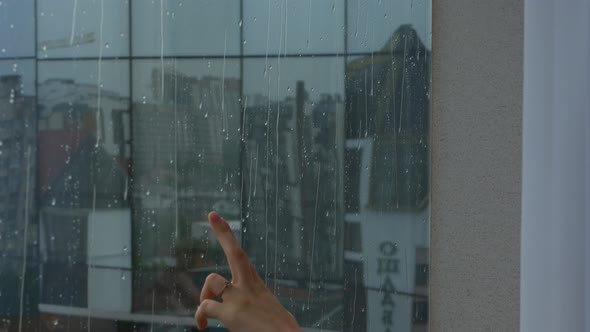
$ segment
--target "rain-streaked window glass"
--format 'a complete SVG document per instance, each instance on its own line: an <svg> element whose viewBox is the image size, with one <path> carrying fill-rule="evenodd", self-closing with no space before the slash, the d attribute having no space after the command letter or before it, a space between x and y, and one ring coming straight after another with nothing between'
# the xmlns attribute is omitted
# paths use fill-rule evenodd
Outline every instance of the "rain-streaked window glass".
<svg viewBox="0 0 590 332"><path fill-rule="evenodd" d="M0 0L0 331L195 331L194 315L205 278L211 271L230 277L226 260L207 222L207 212L214 210L226 218L265 283L306 331L423 331L428 330L430 150L431 5L429 0L240 0L141 0ZM209 320L211 330L224 330L217 320Z"/></svg>

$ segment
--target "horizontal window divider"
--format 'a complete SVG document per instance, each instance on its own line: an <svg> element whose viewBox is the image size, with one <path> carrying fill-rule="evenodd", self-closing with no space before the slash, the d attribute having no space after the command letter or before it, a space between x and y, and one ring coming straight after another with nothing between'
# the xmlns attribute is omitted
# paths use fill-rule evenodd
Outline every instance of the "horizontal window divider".
<svg viewBox="0 0 590 332"><path fill-rule="evenodd" d="M101 61L116 60L150 60L171 59L187 59L198 60L221 59L270 59L279 57L279 54L252 54L246 55L187 55L172 56L168 55L163 57L159 56L104 56L99 58L98 56L78 57L50 57L46 58L26 57L0 58L0 61L4 59L9 60L32 60L36 59L40 62L65 61L96 61L100 59ZM336 57L376 56L402 54L403 52L362 52L358 53L328 53L306 54L281 54L280 58L313 58Z"/></svg>
<svg viewBox="0 0 590 332"><path fill-rule="evenodd" d="M8 61L12 60L16 61L21 60L36 60L37 58L37 57L33 55L34 56L13 56L9 57L5 56L6 57L0 57L0 61Z"/></svg>

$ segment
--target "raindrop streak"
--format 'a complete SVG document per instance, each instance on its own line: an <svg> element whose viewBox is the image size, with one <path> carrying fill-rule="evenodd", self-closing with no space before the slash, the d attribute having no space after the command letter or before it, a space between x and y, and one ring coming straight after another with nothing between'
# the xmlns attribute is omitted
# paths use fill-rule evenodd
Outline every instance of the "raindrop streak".
<svg viewBox="0 0 590 332"><path fill-rule="evenodd" d="M125 201L127 200L128 194L129 181L126 178L125 183L125 185L123 199Z"/></svg>
<svg viewBox="0 0 590 332"><path fill-rule="evenodd" d="M247 97L246 95L244 102L244 106L241 120L242 122L241 133L241 142L244 142L245 119L246 115L247 101ZM244 182L244 176L241 171L240 174L241 178L240 199L239 204L243 204ZM243 214L243 210L241 207L240 212L240 222L244 222ZM250 177L251 175L251 157L250 160L250 167L249 169L250 173ZM251 187L251 177L250 180L250 185L249 190ZM247 196L250 197L250 195Z"/></svg>
<svg viewBox="0 0 590 332"><path fill-rule="evenodd" d="M88 266L91 267L92 265L92 259L94 252L94 232L96 212L96 183L94 183L93 186L92 214L93 215L89 218L90 224L90 236L88 240L88 246L89 250L88 259ZM90 301L88 304L87 325L87 331L90 331L91 325L90 326L91 308Z"/></svg>
<svg viewBox="0 0 590 332"><path fill-rule="evenodd" d="M287 48L288 32L287 34L288 26L288 0L285 0L285 25L284 40L285 40L284 45L283 58L286 54L287 52ZM280 54L280 50L279 48L279 52Z"/></svg>
<svg viewBox="0 0 590 332"><path fill-rule="evenodd" d="M308 20L308 27L307 44L306 46L308 50L310 47L311 28L311 14L312 0L309 0Z"/></svg>
<svg viewBox="0 0 590 332"><path fill-rule="evenodd" d="M75 33L76 21L77 6L78 0L74 0L72 16L72 21L70 39L70 46L73 45Z"/></svg>
<svg viewBox="0 0 590 332"><path fill-rule="evenodd" d="M364 83L365 103L365 138L367 138L368 134L368 102L367 83L367 72L365 69L364 74Z"/></svg>
<svg viewBox="0 0 590 332"><path fill-rule="evenodd" d="M150 332L153 332L154 320L154 312L155 306L154 308L155 300L155 289L156 288L152 289L152 295L151 312L151 317Z"/></svg>
<svg viewBox="0 0 590 332"><path fill-rule="evenodd" d="M370 4L371 3L367 2L366 14L365 23L365 37L364 35L365 42L365 46L367 46L368 30L369 22L369 18Z"/></svg>
<svg viewBox="0 0 590 332"><path fill-rule="evenodd" d="M252 152L250 151L248 151L249 155L248 159L249 163L249 169L248 167L249 177L249 192L247 206L249 209L250 207L252 195L252 165L253 159ZM249 214L249 212L247 212L247 217Z"/></svg>
<svg viewBox="0 0 590 332"><path fill-rule="evenodd" d="M256 147L256 155L255 159L254 176L254 187L253 194L254 198L257 192L256 187L257 189L257 172L258 166L259 150L259 146L257 142Z"/></svg>
<svg viewBox="0 0 590 332"><path fill-rule="evenodd" d="M366 258L368 259L364 260L366 262L366 266L365 275L368 279L369 273L369 265L370 259ZM370 326L370 320L367 320L367 331L371 331ZM364 308L361 308L362 312L364 312ZM382 283L383 282L380 282L380 286Z"/></svg>
<svg viewBox="0 0 590 332"><path fill-rule="evenodd" d="M375 30L375 26L373 23L372 28L372 33L371 52L371 85L370 96L373 97L374 95L374 50Z"/></svg>
<svg viewBox="0 0 590 332"><path fill-rule="evenodd" d="M100 5L100 12L99 35L99 54L98 63L97 86L97 100L96 123L96 143L95 145L97 149L100 142L101 136L100 125L101 121L100 117L101 113L101 103L102 81L102 67L103 45L103 36L104 14L104 0L101 0Z"/></svg>
<svg viewBox="0 0 590 332"><path fill-rule="evenodd" d="M360 4L361 0L357 0L358 2L357 11L357 15L355 27L355 35L353 36L357 37L358 35L358 30L360 15Z"/></svg>
<svg viewBox="0 0 590 332"><path fill-rule="evenodd" d="M406 279L406 289L409 289L409 275L408 267L407 262L408 264L407 253L407 248L404 248L405 261ZM411 297L407 297L408 303Z"/></svg>
<svg viewBox="0 0 590 332"><path fill-rule="evenodd" d="M402 117L404 105L404 101L405 81L406 62L407 50L407 33L408 32L404 33L404 51L403 56L402 77L401 90L400 107L400 111L398 133L402 132L401 131L402 123Z"/></svg>
<svg viewBox="0 0 590 332"><path fill-rule="evenodd" d="M354 280L354 291L353 304L352 308L353 308L351 327L354 329L354 325L355 317L356 309L355 311L356 305L357 287L357 269L355 269Z"/></svg>
<svg viewBox="0 0 590 332"><path fill-rule="evenodd" d="M278 247L278 228L279 206L279 199L278 195L279 189L279 134L280 108L280 74L281 70L280 61L280 53L282 45L283 31L283 17L281 12L280 38L279 41L279 51L277 57L277 107L276 132L275 171L275 229L274 227L275 235L275 244L274 267L274 290L273 292L276 296L277 292L277 269ZM286 0L285 1L285 11L286 9Z"/></svg>
<svg viewBox="0 0 590 332"><path fill-rule="evenodd" d="M178 197L178 142L178 131L177 108L177 61L174 57L174 157L175 191L175 237L177 241L179 238L179 220Z"/></svg>
<svg viewBox="0 0 590 332"><path fill-rule="evenodd" d="M309 285L308 300L307 309L309 310L310 306L310 302L312 290L312 285L311 280L312 282L313 268L313 263L315 244L316 233L317 217L318 204L319 192L321 167L321 163L318 163L317 177L316 194L314 216L314 224L313 229L312 242L310 262L310 270Z"/></svg>
<svg viewBox="0 0 590 332"><path fill-rule="evenodd" d="M163 60L164 52L164 17L163 4L163 0L160 0L160 40L160 51L161 73L161 99L163 103L164 97L164 58Z"/></svg>
<svg viewBox="0 0 590 332"><path fill-rule="evenodd" d="M336 238L338 213L337 214L338 203L337 205L338 200L337 195L338 197L338 169L337 165L335 165L334 170L334 225L333 234L334 238Z"/></svg>
<svg viewBox="0 0 590 332"><path fill-rule="evenodd" d="M225 131L229 130L226 125L227 121L227 117L225 113L225 68L226 64L227 32L227 28L226 26L224 33L224 49L223 53L222 74L221 99L222 125L222 130Z"/></svg>
<svg viewBox="0 0 590 332"><path fill-rule="evenodd" d="M267 74L268 53L268 49L269 37L270 29L267 32L267 48L265 58L265 65L264 74L268 77L267 88L268 101L267 102L267 110L266 131L266 174L264 183L265 199L265 268L265 283L268 287L268 231L269 233L268 224L268 174L270 174L269 162L270 144L270 120L271 98L271 79L270 74ZM270 22L270 0L269 1L269 5L268 22ZM270 27L268 25L268 30Z"/></svg>
<svg viewBox="0 0 590 332"><path fill-rule="evenodd" d="M398 184L397 175L398 164L397 151L397 135L393 129L393 141L394 174L394 182L396 202L396 207L399 208ZM392 60L392 71L391 69L392 77L392 82L396 82L395 81L395 67L393 63L393 44L392 42L390 48ZM393 110L392 109L393 117L393 127L394 129L396 125L395 110L395 102L392 102ZM395 87L395 83L392 83L392 96L396 95Z"/></svg>
<svg viewBox="0 0 590 332"><path fill-rule="evenodd" d="M241 136L241 140L244 141L245 139L244 135L245 130L246 116L247 104L248 100L248 96L245 96L244 103L244 105L242 113L242 121Z"/></svg>
<svg viewBox="0 0 590 332"><path fill-rule="evenodd" d="M271 1L269 0L268 3L267 25L267 39L266 44L265 63L264 72L264 76L265 78L267 74L268 62L269 45L270 35L270 22L271 16L270 18L271 8ZM270 98L270 93L269 96Z"/></svg>
<svg viewBox="0 0 590 332"><path fill-rule="evenodd" d="M28 223L29 205L30 183L30 179L31 149L28 145L26 156L27 163L26 174L25 204L24 217L23 249L23 263L21 271L20 297L19 302L19 320L18 331L21 332L22 328L24 297L24 292L26 272L27 250Z"/></svg>

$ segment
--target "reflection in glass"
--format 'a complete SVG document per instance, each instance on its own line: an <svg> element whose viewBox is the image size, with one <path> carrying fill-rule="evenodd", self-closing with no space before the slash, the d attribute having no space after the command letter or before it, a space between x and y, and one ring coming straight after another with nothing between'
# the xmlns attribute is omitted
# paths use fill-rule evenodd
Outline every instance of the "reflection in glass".
<svg viewBox="0 0 590 332"><path fill-rule="evenodd" d="M419 36L423 44L430 49L431 41L431 1L425 0L398 1L366 0L349 0L347 3L347 39L348 53L357 53L386 52L390 51L392 46L390 39L399 26L406 24L411 24Z"/></svg>
<svg viewBox="0 0 590 332"><path fill-rule="evenodd" d="M35 242L38 232L38 226L34 219L34 196L36 164L35 101L34 90L31 86L35 79L34 70L34 61L26 60L22 61L0 61L0 295L0 317L18 317L21 312L36 313L37 309L35 305L38 301L38 288L34 278L39 275L39 260ZM25 322L23 326L27 328L33 328L33 322ZM34 277L23 279L23 274ZM21 306L21 290L23 302Z"/></svg>
<svg viewBox="0 0 590 332"><path fill-rule="evenodd" d="M211 271L230 277L223 254L205 219L211 209L225 216L268 286L304 327L329 331L426 331L428 327L430 60L430 2L381 0L195 1L38 0L36 15L31 1L0 0L0 28L0 38L0 80L0 329L36 331L178 331L194 327L193 317L205 278ZM34 33L39 54L34 58Z"/></svg>
<svg viewBox="0 0 590 332"><path fill-rule="evenodd" d="M360 313L363 321L361 327L353 324L353 328L361 328L365 326L380 330L394 327L401 331L422 331L427 329L427 280L429 235L428 230L429 176L430 53L410 25L401 25L388 41L392 50L389 54L349 57L346 72L346 173L345 199L347 203L345 219L346 259L349 267L347 279L362 277L362 287L366 289L364 300L369 310ZM358 314L358 308L352 308L350 314Z"/></svg>
<svg viewBox="0 0 590 332"><path fill-rule="evenodd" d="M37 5L37 42L38 58L68 57L74 58L78 57L121 56L128 55L129 43L129 30L127 21L129 14L129 1L113 0L62 0L58 1L48 0L38 0Z"/></svg>
<svg viewBox="0 0 590 332"><path fill-rule="evenodd" d="M138 239L136 247L134 295L135 311L173 312L189 316L199 303L200 289L208 273L218 269L223 256L216 242L208 232L207 213L214 209L223 214L237 231L240 224L240 171L239 167L240 145L240 79L239 60L166 60L162 68L160 60L145 60L133 62L134 93L133 114L134 226L134 237Z"/></svg>
<svg viewBox="0 0 590 332"><path fill-rule="evenodd" d="M291 54L316 54L321 53L342 54L344 50L344 1L288 1L283 2L251 0L245 0L244 5L244 32L243 41L244 53L248 55Z"/></svg>
<svg viewBox="0 0 590 332"><path fill-rule="evenodd" d="M170 0L159 0L157 1L134 1L132 5L133 27L132 26L133 35L132 39L133 55L138 56L180 56L189 55L193 56L214 55L240 55L240 2L232 0L216 0L194 1Z"/></svg>
<svg viewBox="0 0 590 332"><path fill-rule="evenodd" d="M128 250L130 246L130 206L128 192L130 166L129 91L127 86L113 83L129 72L126 61L102 61L100 81L98 81L98 61L46 62L39 66L38 105L39 169L38 178L39 216L41 231L39 246L44 274L41 296L44 304L61 305L87 308L128 310L130 306L130 278L121 277L130 275L131 261Z"/></svg>
<svg viewBox="0 0 590 332"><path fill-rule="evenodd" d="M295 59L249 60L245 62L245 79L246 93L244 101L245 150L243 154L245 207L244 242L246 250L273 291L294 314L301 324L311 326L318 321L324 321L323 312L337 312L342 303L343 282L342 219L343 215L342 188L344 139L343 58L328 58L314 59ZM341 319L325 318L324 328L341 328Z"/></svg>

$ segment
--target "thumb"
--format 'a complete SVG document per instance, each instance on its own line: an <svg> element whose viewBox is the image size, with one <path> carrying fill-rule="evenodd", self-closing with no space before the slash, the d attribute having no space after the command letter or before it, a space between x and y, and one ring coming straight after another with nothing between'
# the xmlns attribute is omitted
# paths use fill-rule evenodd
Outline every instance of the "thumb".
<svg viewBox="0 0 590 332"><path fill-rule="evenodd" d="M199 306L195 315L195 319L199 330L203 330L203 329L207 328L208 324L207 318L221 319L220 318L222 308L222 304L216 301L208 299L204 299Z"/></svg>

